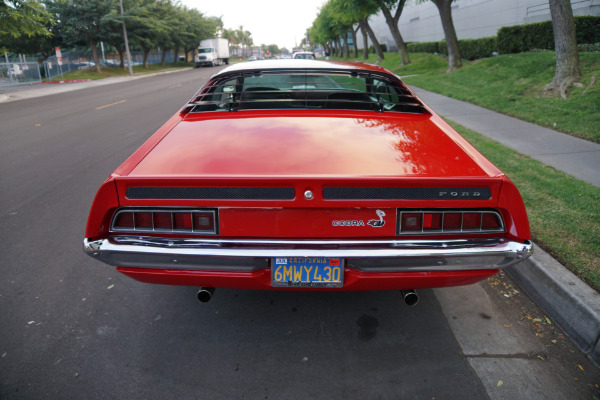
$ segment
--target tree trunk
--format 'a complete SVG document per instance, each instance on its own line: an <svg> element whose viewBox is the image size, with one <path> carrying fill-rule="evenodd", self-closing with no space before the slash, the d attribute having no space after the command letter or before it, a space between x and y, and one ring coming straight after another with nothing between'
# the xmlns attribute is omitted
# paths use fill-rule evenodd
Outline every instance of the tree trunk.
<svg viewBox="0 0 600 400"><path fill-rule="evenodd" d="M452 18L451 7L452 0L432 0L438 9L440 16L447 46L449 66L447 72L450 72L461 67L462 65L462 59L457 37Z"/></svg>
<svg viewBox="0 0 600 400"><path fill-rule="evenodd" d="M558 92L563 98L567 98L567 90L581 78L579 59L573 15L571 4L569 0L550 0L549 3L554 34L556 57L556 70L554 78L552 82L546 86L546 90L553 90Z"/></svg>
<svg viewBox="0 0 600 400"><path fill-rule="evenodd" d="M359 22L359 27L360 27L363 38L363 59L366 60L368 59L368 37L367 33L361 24Z"/></svg>
<svg viewBox="0 0 600 400"><path fill-rule="evenodd" d="M403 39L398 27L398 23L405 4L407 0L402 0L398 3L395 15L392 17L391 11L385 4L382 0L377 0L381 10L383 13L387 24L398 49L398 53L401 55L402 65L410 64L410 59L408 51L406 44Z"/></svg>
<svg viewBox="0 0 600 400"><path fill-rule="evenodd" d="M125 66L124 62L125 58L125 54L124 49L123 49L119 47L115 47L118 52L120 61L120 68L124 70L125 70Z"/></svg>
<svg viewBox="0 0 600 400"><path fill-rule="evenodd" d="M373 44L375 51L377 55L377 63L379 63L384 60L384 55L382 51L379 43L366 18L359 20L359 23L367 33Z"/></svg>
<svg viewBox="0 0 600 400"><path fill-rule="evenodd" d="M350 56L348 41L348 33L347 31L343 37L344 49L345 54L345 58L348 59Z"/></svg>
<svg viewBox="0 0 600 400"><path fill-rule="evenodd" d="M357 36L357 32L360 28L361 27L357 26L356 31L353 26L351 29L351 30L353 41L354 59L358 59L358 53Z"/></svg>
<svg viewBox="0 0 600 400"><path fill-rule="evenodd" d="M166 58L166 54L168 49L165 46L162 50L161 59L161 66L165 67Z"/></svg>
<svg viewBox="0 0 600 400"><path fill-rule="evenodd" d="M143 67L146 69L148 69L148 58L150 50L149 48L143 47L142 46L143 50Z"/></svg>
<svg viewBox="0 0 600 400"><path fill-rule="evenodd" d="M175 53L174 56L174 64L176 65L178 61L179 47L176 47L174 53Z"/></svg>
<svg viewBox="0 0 600 400"><path fill-rule="evenodd" d="M96 72L99 73L101 72L99 62L99 60L96 41L93 39L89 40L92 52L92 55L95 65Z"/></svg>

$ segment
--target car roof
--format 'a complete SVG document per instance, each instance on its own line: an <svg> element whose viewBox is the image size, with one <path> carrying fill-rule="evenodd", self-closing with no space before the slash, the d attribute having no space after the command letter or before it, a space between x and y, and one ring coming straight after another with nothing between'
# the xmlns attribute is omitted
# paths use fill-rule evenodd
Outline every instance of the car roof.
<svg viewBox="0 0 600 400"><path fill-rule="evenodd" d="M313 71L323 70L323 72L334 70L349 71L347 72L358 71L371 71L395 76L394 74L382 67L372 64L362 62L346 61L329 61L298 59L280 59L276 60L272 60L256 61L251 63L245 62L233 64L212 76L213 79L228 75L233 73L278 70L309 70Z"/></svg>

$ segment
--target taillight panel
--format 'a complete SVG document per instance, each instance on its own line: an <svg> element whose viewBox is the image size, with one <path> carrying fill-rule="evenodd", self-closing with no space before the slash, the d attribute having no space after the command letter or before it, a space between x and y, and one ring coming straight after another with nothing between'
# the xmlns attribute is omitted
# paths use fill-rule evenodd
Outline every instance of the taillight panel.
<svg viewBox="0 0 600 400"><path fill-rule="evenodd" d="M489 233L501 233L506 232L501 214L495 210L473 210L469 209L461 210L454 209L442 210L436 209L428 210L398 209L398 235L433 234Z"/></svg>
<svg viewBox="0 0 600 400"><path fill-rule="evenodd" d="M218 235L217 211L214 209L160 209L130 208L122 208L116 212L112 219L110 231L115 232L179 234Z"/></svg>

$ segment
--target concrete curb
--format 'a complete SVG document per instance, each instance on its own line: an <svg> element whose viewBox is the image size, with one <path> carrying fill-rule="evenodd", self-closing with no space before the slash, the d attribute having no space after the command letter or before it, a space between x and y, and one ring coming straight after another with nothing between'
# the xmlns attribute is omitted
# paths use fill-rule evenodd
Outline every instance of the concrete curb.
<svg viewBox="0 0 600 400"><path fill-rule="evenodd" d="M546 312L549 317L558 324L580 349L593 361L600 367L600 294L590 287L565 267L536 245L534 245L534 255L522 262L505 270L511 277L532 300Z"/></svg>

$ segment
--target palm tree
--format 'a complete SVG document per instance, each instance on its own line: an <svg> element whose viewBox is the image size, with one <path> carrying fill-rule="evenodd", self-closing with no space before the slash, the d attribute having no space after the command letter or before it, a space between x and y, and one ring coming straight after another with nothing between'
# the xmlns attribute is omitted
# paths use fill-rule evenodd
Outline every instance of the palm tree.
<svg viewBox="0 0 600 400"><path fill-rule="evenodd" d="M223 29L221 37L226 39L228 40L230 53L233 54L232 49L236 47L238 44L237 38L235 30L231 29Z"/></svg>
<svg viewBox="0 0 600 400"><path fill-rule="evenodd" d="M239 29L235 31L236 39L237 39L237 43L241 44L242 48L242 57L247 57L247 52L243 50L249 46L253 46L253 42L250 31L244 31L243 27L244 26L240 25Z"/></svg>

